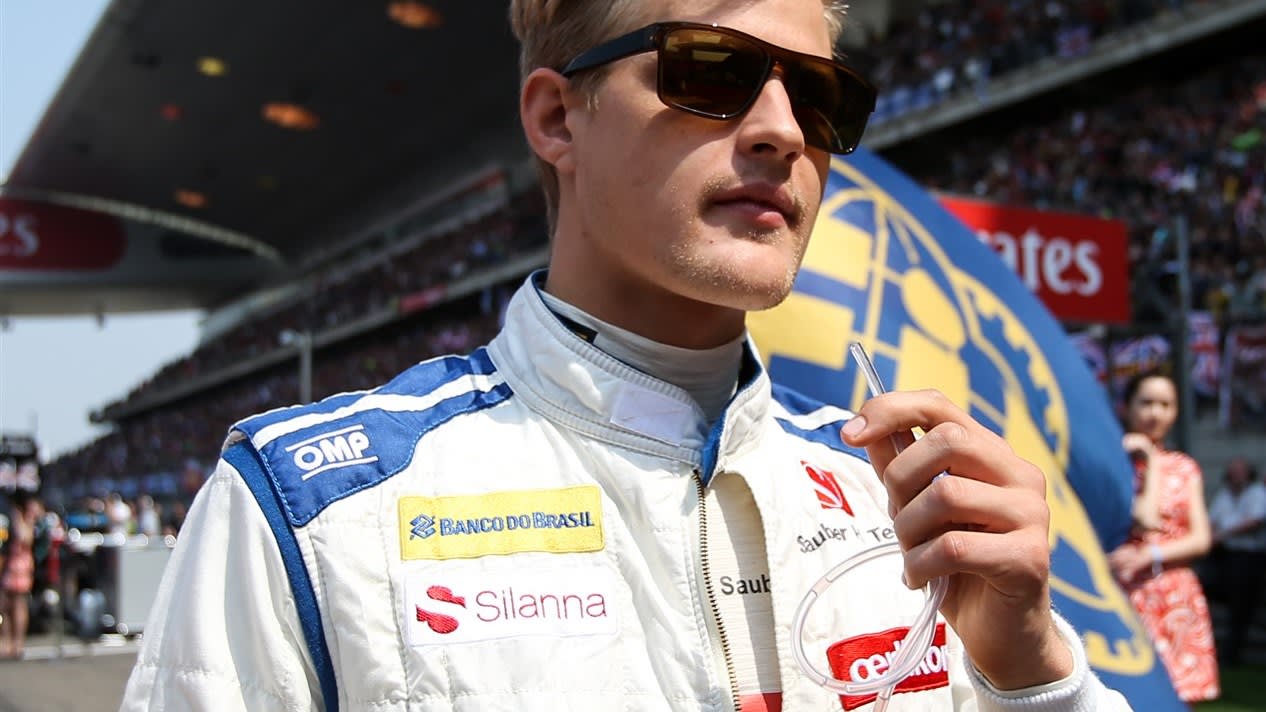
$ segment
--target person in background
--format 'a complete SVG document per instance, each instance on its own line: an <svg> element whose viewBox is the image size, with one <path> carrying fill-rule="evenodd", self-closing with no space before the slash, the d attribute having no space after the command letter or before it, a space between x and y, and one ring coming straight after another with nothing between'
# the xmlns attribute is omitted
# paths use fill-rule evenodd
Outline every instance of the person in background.
<svg viewBox="0 0 1266 712"><path fill-rule="evenodd" d="M161 532L161 518L159 509L150 495L141 495L137 501L137 512L136 519L138 532L147 536L158 536Z"/></svg>
<svg viewBox="0 0 1266 712"><path fill-rule="evenodd" d="M11 506L7 499L0 499L0 572L4 571L6 565L8 553L8 545L11 534L11 525L10 518L5 509ZM0 611L0 625L3 621L3 615Z"/></svg>
<svg viewBox="0 0 1266 712"><path fill-rule="evenodd" d="M162 534L166 536L174 536L178 534L183 523L187 512L187 508L184 502L179 499L175 499L168 502L162 509Z"/></svg>
<svg viewBox="0 0 1266 712"><path fill-rule="evenodd" d="M1157 473L1160 458L1151 457L1156 453L1156 447L1149 436L1140 432L1132 432L1127 429L1122 438L1122 445L1134 466L1135 475L1134 486L1134 496L1131 509L1133 534L1140 535L1160 529L1159 483L1160 477Z"/></svg>
<svg viewBox="0 0 1266 712"><path fill-rule="evenodd" d="M110 495L106 508L106 515L109 521L107 534L127 536L132 533L134 527L133 512L131 507L124 499L120 493L116 492Z"/></svg>
<svg viewBox="0 0 1266 712"><path fill-rule="evenodd" d="M4 616L0 624L0 659L19 659L23 657L29 617L29 598L34 585L35 571L34 545L37 521L42 512L42 507L34 495L23 490L17 490L11 497L12 513L10 517L9 539L7 543L8 554L0 575L0 615Z"/></svg>
<svg viewBox="0 0 1266 712"><path fill-rule="evenodd" d="M1218 698L1220 690L1211 620L1206 597L1191 564L1209 551L1211 536L1204 500L1202 471L1194 459L1184 453L1166 449L1165 440L1178 416L1178 391L1172 379L1158 372L1143 372L1130 379L1124 391L1124 447L1136 464L1138 475L1135 517L1139 523L1129 540L1109 554L1109 563L1142 619L1181 698L1189 703Z"/></svg>
<svg viewBox="0 0 1266 712"><path fill-rule="evenodd" d="M1219 642L1219 661L1226 666L1235 666L1240 663L1246 635L1261 597L1263 580L1266 575L1266 486L1259 481L1257 469L1244 457L1236 457L1226 464L1224 482L1212 500L1209 511L1214 550L1205 578L1214 596L1226 601L1229 611L1229 623L1225 640Z"/></svg>

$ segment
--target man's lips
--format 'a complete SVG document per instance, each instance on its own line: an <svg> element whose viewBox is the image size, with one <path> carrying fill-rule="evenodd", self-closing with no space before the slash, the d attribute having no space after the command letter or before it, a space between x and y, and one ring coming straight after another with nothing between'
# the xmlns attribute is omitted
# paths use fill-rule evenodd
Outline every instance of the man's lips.
<svg viewBox="0 0 1266 712"><path fill-rule="evenodd" d="M786 224L794 226L799 223L801 211L790 190L785 187L764 183L751 183L720 191L712 196L710 202L715 205L736 207L757 217L773 212L778 213Z"/></svg>

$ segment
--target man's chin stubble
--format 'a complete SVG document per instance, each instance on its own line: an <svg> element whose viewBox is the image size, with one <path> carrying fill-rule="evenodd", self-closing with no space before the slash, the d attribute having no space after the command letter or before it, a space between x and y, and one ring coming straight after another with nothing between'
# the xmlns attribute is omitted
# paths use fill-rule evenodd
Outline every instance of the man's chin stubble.
<svg viewBox="0 0 1266 712"><path fill-rule="evenodd" d="M719 266L694 255L677 260L677 264L683 271L688 281L701 287L705 301L748 311L758 311L772 308L782 302L791 292L798 269L798 265L789 266L780 276L771 280L756 281L752 279L752 275L737 269L730 265Z"/></svg>

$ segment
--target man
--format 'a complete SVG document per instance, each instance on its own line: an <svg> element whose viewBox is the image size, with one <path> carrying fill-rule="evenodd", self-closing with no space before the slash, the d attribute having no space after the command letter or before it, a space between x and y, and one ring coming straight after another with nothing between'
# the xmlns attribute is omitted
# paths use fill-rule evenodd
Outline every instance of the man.
<svg viewBox="0 0 1266 712"><path fill-rule="evenodd" d="M1220 663L1227 667L1239 666L1246 636L1251 627L1261 594L1263 578L1266 574L1266 486L1257 480L1256 468L1244 457L1234 457L1226 465L1223 485L1211 501L1208 514L1213 536L1214 552L1202 568L1213 594L1227 602L1230 615L1225 637L1220 646Z"/></svg>
<svg viewBox="0 0 1266 712"><path fill-rule="evenodd" d="M550 270L532 276L510 303L503 332L485 349L419 364L379 390L258 416L234 426L220 466L197 500L162 588L123 708L412 709L850 710L875 700L875 693L839 696L816 685L794 662L796 645L839 678L860 681L884 674L922 601L915 588L940 574L953 577L936 632L918 667L891 699L898 709L1127 709L1090 672L1076 635L1050 612L1043 475L944 398L934 393L899 393L871 400L856 417L772 387L744 335L745 312L777 305L790 291L823 193L830 152L852 151L875 97L867 84L830 59L841 12L820 0L618 0L610 2L513 1L510 15L523 47L521 117L527 141L540 160L553 228ZM819 605L797 642L790 623L806 591L839 561L879 544L899 541L906 554L867 564L843 598ZM928 434L897 456L889 436L915 426ZM944 468L956 475L928 484Z"/></svg>

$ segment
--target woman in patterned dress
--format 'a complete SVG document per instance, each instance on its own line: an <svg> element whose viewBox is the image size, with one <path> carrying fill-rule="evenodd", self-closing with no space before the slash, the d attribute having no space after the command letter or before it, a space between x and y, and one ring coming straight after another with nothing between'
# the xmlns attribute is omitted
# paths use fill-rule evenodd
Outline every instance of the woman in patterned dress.
<svg viewBox="0 0 1266 712"><path fill-rule="evenodd" d="M0 572L0 615L4 616L0 624L0 659L21 659L23 655L29 615L29 598L33 587L35 563L34 556L35 526L39 511L38 501L20 490L12 497L13 513L11 517L9 539L7 544L8 552L4 567Z"/></svg>
<svg viewBox="0 0 1266 712"><path fill-rule="evenodd" d="M1208 552L1211 542L1200 467L1189 455L1164 448L1164 440L1177 418L1177 390L1171 378L1151 372L1132 379L1125 391L1125 423L1127 431L1122 443L1137 466L1135 515L1136 525L1131 538L1109 555L1109 562L1144 623L1180 697L1190 703L1218 698L1219 680L1212 626L1206 598L1191 563Z"/></svg>

